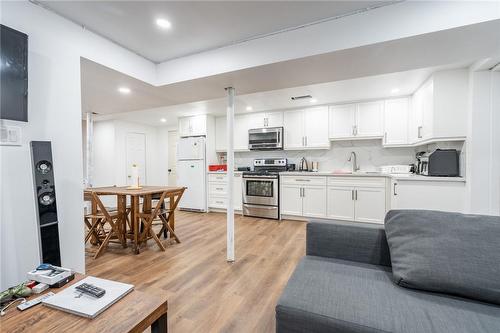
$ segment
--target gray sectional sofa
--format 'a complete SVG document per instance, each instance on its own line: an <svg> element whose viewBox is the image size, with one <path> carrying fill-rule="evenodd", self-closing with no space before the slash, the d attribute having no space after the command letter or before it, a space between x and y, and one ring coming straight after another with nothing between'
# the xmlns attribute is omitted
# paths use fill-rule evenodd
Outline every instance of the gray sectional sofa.
<svg viewBox="0 0 500 333"><path fill-rule="evenodd" d="M297 266L276 306L276 332L450 332L500 332L500 305L439 293L406 288L397 285L394 281L391 265L390 250L383 225L332 221L315 220L307 224L307 236L306 255ZM472 261L476 254L471 252Z"/></svg>

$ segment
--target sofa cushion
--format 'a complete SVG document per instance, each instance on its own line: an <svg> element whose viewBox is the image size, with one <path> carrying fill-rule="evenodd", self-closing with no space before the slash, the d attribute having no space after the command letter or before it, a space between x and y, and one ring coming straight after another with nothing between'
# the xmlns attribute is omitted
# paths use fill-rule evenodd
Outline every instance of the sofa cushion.
<svg viewBox="0 0 500 333"><path fill-rule="evenodd" d="M386 236L389 244L393 273L395 282L401 286L418 289L447 293L493 303L500 304L500 217L419 210L394 210L387 213L385 222Z"/></svg>
<svg viewBox="0 0 500 333"><path fill-rule="evenodd" d="M435 332L493 332L498 333L500 325L500 307L456 297L402 288L393 283L390 268L321 257L307 256L301 260L289 281L276 307L276 332Z"/></svg>

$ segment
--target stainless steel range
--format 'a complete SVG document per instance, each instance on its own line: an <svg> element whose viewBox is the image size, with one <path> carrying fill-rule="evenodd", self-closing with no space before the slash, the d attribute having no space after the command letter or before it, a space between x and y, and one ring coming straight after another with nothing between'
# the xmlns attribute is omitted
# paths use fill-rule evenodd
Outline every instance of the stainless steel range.
<svg viewBox="0 0 500 333"><path fill-rule="evenodd" d="M279 159L258 159L254 160L254 171L243 172L243 215L275 219L280 219L279 206L279 172L286 171L287 165L287 158L281 158Z"/></svg>

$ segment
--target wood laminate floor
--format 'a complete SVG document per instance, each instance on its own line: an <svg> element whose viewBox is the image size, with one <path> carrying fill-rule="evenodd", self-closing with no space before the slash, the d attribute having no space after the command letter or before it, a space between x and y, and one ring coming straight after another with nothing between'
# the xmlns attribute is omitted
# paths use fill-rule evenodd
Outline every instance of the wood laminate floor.
<svg viewBox="0 0 500 333"><path fill-rule="evenodd" d="M182 242L181 244L168 244L165 252L161 252L151 239L139 255L132 254L131 248L123 249L118 245L112 243L109 250L96 260L87 254L86 261L87 274L134 284L138 290L154 291L157 287L165 290L169 297L169 332L275 332L275 305L284 287L300 258L305 255L305 222L284 220L280 222L264 219L235 216L236 239L235 244L236 262L230 263L226 262L226 215L221 213L198 213L176 212L176 232Z"/></svg>

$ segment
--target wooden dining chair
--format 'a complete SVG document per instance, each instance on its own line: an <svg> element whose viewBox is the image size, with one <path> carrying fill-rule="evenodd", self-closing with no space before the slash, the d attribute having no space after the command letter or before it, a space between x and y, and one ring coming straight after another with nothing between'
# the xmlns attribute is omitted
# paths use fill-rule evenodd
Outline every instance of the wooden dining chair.
<svg viewBox="0 0 500 333"><path fill-rule="evenodd" d="M91 244L99 246L97 250L94 254L94 259L101 255L108 245L111 240L116 240L125 247L126 245L124 235L119 225L118 221L120 218L120 213L112 208L106 208L98 196L94 193L86 193L84 196L84 200L92 203L92 212L84 215L84 222L88 229L85 238L85 244L90 240Z"/></svg>

